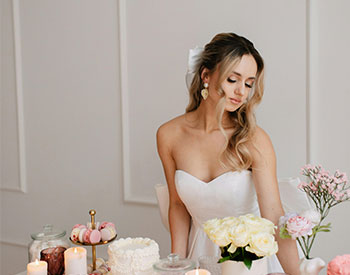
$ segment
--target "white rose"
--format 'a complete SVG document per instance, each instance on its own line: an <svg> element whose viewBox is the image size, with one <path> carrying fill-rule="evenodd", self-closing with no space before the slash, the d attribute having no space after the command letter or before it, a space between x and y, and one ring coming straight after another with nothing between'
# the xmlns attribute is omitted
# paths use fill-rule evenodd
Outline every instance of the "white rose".
<svg viewBox="0 0 350 275"><path fill-rule="evenodd" d="M240 219L243 222L247 225L247 227L252 233L253 234L261 232L265 232L267 233L274 234L276 226L275 228L275 226L272 222L266 219L252 215L253 214L249 214L247 215L241 216Z"/></svg>
<svg viewBox="0 0 350 275"><path fill-rule="evenodd" d="M206 221L203 225L203 228L206 233L207 233L209 237L211 236L212 232L215 232L220 226L221 228L222 221L219 219L215 219L217 218Z"/></svg>
<svg viewBox="0 0 350 275"><path fill-rule="evenodd" d="M223 226L222 225L219 229L214 232L213 233L210 238L214 243L221 247L227 246L227 245L231 243L231 240L230 235L227 228Z"/></svg>
<svg viewBox="0 0 350 275"><path fill-rule="evenodd" d="M222 219L222 226L226 227L226 229L228 233L231 237L232 236L236 233L234 233L235 229L240 223L239 219L234 217L229 217Z"/></svg>
<svg viewBox="0 0 350 275"><path fill-rule="evenodd" d="M222 220L218 219L213 219L204 223L203 228L206 233L211 240L218 245L222 247L227 245L231 243L229 236L229 229L231 229L224 224L223 224Z"/></svg>
<svg viewBox="0 0 350 275"><path fill-rule="evenodd" d="M222 224L224 224L228 226L235 226L239 224L239 219L235 217L226 217L221 220L222 222Z"/></svg>
<svg viewBox="0 0 350 275"><path fill-rule="evenodd" d="M278 251L278 246L276 241L275 240L273 235L266 233L259 233L251 236L251 241L247 247L246 246L246 250L257 255L258 257L270 256L274 254Z"/></svg>
<svg viewBox="0 0 350 275"><path fill-rule="evenodd" d="M304 217L308 220L314 225L316 225L320 222L321 218L321 214L317 211L313 209L311 209L304 211L300 216Z"/></svg>
<svg viewBox="0 0 350 275"><path fill-rule="evenodd" d="M259 216L259 219L261 223L263 226L265 232L270 234L274 234L275 233L275 229L277 229L277 225L276 227L275 224L269 220L264 218L260 218Z"/></svg>
<svg viewBox="0 0 350 275"><path fill-rule="evenodd" d="M247 226L243 223L242 223L232 228L232 230L230 232L230 236L232 241L235 246L239 247L243 247L247 245L249 243L251 235L251 232Z"/></svg>
<svg viewBox="0 0 350 275"><path fill-rule="evenodd" d="M245 214L247 215L243 215L239 216L238 220L239 219L241 221L246 222L246 221L248 222L253 220L257 217L252 214Z"/></svg>

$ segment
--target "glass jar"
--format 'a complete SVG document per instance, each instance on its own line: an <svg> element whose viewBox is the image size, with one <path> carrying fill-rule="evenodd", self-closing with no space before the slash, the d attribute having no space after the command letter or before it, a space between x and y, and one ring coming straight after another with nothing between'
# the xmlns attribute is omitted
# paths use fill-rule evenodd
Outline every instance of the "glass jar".
<svg viewBox="0 0 350 275"><path fill-rule="evenodd" d="M162 259L157 263L153 265L153 267L157 274L166 275L166 274L177 275L182 275L186 273L186 272L195 268L197 264L193 261L189 259L184 259L180 258L177 254L170 254L167 258L163 259Z"/></svg>
<svg viewBox="0 0 350 275"><path fill-rule="evenodd" d="M28 259L30 263L36 260L36 259L41 260L41 253L44 249L51 248L58 248L62 247L62 249L57 249L56 253L60 250L64 250L70 247L70 244L65 236L67 231L54 229L53 225L49 224L43 227L43 231L41 232L31 234L32 241L28 244Z"/></svg>

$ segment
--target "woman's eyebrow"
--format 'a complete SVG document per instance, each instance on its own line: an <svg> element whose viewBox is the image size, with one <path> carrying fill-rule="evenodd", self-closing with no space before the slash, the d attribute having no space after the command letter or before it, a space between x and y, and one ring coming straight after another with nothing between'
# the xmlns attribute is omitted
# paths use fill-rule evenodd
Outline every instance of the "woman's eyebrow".
<svg viewBox="0 0 350 275"><path fill-rule="evenodd" d="M231 73L233 73L241 77L242 75L239 73L234 71ZM247 78L250 79L255 80L255 77L251 77Z"/></svg>

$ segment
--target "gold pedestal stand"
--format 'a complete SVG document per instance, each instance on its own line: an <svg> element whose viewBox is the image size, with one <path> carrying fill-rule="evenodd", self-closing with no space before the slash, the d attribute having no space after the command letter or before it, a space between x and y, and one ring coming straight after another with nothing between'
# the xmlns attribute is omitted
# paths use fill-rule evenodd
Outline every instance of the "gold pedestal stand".
<svg viewBox="0 0 350 275"><path fill-rule="evenodd" d="M117 234L110 240L106 241L102 241L94 244L77 242L73 241L70 237L70 241L75 244L77 245L86 246L91 246L92 248L93 266L93 270L96 270L96 246L101 245L107 244L107 243L111 242L116 239L117 235ZM95 218L96 211L94 210L90 210L89 213L91 217L91 229L96 229Z"/></svg>

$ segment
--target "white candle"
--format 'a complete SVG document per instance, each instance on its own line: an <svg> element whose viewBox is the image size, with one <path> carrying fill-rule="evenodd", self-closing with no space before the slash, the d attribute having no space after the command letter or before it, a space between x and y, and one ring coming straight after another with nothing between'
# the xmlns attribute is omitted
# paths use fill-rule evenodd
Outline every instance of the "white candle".
<svg viewBox="0 0 350 275"><path fill-rule="evenodd" d="M211 275L211 274L208 270L204 269L194 269L196 270L192 270L185 273L185 275Z"/></svg>
<svg viewBox="0 0 350 275"><path fill-rule="evenodd" d="M78 275L86 275L87 273L87 252L85 248L81 247L74 247L67 249L64 253L65 271L65 275L73 275L71 274Z"/></svg>
<svg viewBox="0 0 350 275"><path fill-rule="evenodd" d="M47 266L48 268L47 262L43 261L38 261L36 258L36 261L31 263L27 264L27 275L47 275Z"/></svg>

